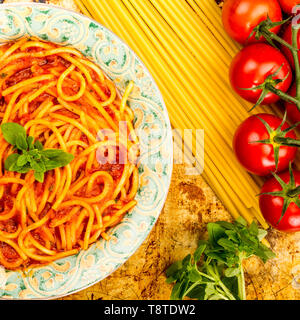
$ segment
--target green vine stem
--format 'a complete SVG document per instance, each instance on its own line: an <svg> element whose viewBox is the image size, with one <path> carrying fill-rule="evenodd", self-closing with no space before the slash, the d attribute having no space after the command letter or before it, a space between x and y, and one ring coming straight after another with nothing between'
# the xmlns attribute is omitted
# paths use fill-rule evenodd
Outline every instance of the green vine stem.
<svg viewBox="0 0 300 320"><path fill-rule="evenodd" d="M298 52L298 33L299 29L298 27L294 27L292 23L292 45L293 49L292 51L295 67L296 88L296 97L299 102L300 100L300 68Z"/></svg>
<svg viewBox="0 0 300 320"><path fill-rule="evenodd" d="M283 39L276 34L270 31L269 30L267 27L262 27L261 32L261 33L264 38L274 40L282 45L286 47L292 51L294 50L293 46L291 45Z"/></svg>
<svg viewBox="0 0 300 320"><path fill-rule="evenodd" d="M281 90L278 89L271 85L266 85L266 88L271 92L272 92L280 97L282 100L296 104L300 112L300 100L295 97L293 97L290 95L286 93Z"/></svg>

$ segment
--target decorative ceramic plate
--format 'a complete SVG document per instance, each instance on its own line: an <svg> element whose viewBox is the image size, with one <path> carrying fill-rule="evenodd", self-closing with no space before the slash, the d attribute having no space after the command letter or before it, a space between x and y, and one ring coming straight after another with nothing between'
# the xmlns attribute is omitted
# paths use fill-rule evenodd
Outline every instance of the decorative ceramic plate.
<svg viewBox="0 0 300 320"><path fill-rule="evenodd" d="M136 197L138 204L136 208L125 216L122 222L108 232L112 239L108 241L101 240L86 251L82 251L77 255L63 259L49 265L33 269L25 275L20 272L12 272L0 267L0 298L5 299L51 299L67 295L86 288L100 281L109 275L119 267L135 252L145 239L156 222L164 204L169 187L172 170L173 156L172 134L168 114L161 95L153 79L143 64L133 51L113 33L94 21L80 14L50 5L27 3L18 4L0 5L0 43L16 40L27 35L68 46L72 46L97 63L114 82L122 95L129 79L135 81L135 89L129 99L129 104L135 114L135 125L140 141L141 154L139 168L140 187Z"/></svg>

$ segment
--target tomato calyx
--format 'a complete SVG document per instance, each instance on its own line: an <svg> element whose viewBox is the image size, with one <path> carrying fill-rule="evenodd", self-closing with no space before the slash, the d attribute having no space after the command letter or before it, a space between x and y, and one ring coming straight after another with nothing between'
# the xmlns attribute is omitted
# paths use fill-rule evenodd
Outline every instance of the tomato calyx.
<svg viewBox="0 0 300 320"><path fill-rule="evenodd" d="M292 168L292 164L290 162L289 168L289 172L290 178L288 183L285 183L277 174L272 172L272 174L277 181L280 185L282 189L281 191L269 192L259 194L259 196L264 195L268 195L276 197L280 197L284 199L281 215L279 221L278 220L277 225L280 223L286 212L291 203L292 203L296 204L300 209L300 197L299 199L300 191L300 186L296 187L295 179Z"/></svg>
<svg viewBox="0 0 300 320"><path fill-rule="evenodd" d="M279 37L274 33L269 30L274 29L272 28L280 26L291 20L292 17L288 17L287 19L281 21L275 22L272 21L268 15L268 17L254 28L250 34L248 39L254 36L256 40L258 40L262 37L264 37L269 44L276 48L277 48L273 41L274 40L278 41L279 42L283 41L283 39ZM285 45L291 50L294 50L293 46L286 42L285 41Z"/></svg>
<svg viewBox="0 0 300 320"><path fill-rule="evenodd" d="M279 156L280 147L283 146L296 147L300 147L300 142L299 140L288 137L286 137L287 133L288 133L296 128L300 123L297 123L284 130L282 130L282 128L286 122L287 113L285 112L283 119L281 123L277 129L272 129L268 123L263 119L258 116L256 116L263 124L265 127L269 135L269 139L259 140L251 142L252 143L257 143L270 144L273 146L276 169L278 168Z"/></svg>
<svg viewBox="0 0 300 320"><path fill-rule="evenodd" d="M251 88L238 88L241 90L251 91L254 90L262 90L261 94L259 98L255 104L249 111L250 112L254 110L258 105L262 104L265 98L270 92L274 93L279 96L286 96L288 95L276 88L277 85L283 82L288 78L289 74L289 73L282 79L276 79L276 77L280 72L283 66L282 64L273 74L268 75L263 83L257 86L255 86ZM295 98L292 98L294 103L300 104Z"/></svg>

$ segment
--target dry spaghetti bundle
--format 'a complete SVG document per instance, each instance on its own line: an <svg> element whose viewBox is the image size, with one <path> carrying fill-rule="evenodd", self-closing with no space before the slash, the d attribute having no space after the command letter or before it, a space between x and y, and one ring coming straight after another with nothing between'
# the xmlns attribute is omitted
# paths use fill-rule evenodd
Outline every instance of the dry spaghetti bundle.
<svg viewBox="0 0 300 320"><path fill-rule="evenodd" d="M77 50L31 39L22 39L15 43L10 43L0 47L0 89L1 99L0 112L2 129L7 124L26 132L29 151L20 156L4 133L0 135L1 142L0 153L1 158L0 183L0 264L9 269L15 269L53 261L59 258L75 254L101 238L107 239L106 230L119 223L125 214L136 205L135 196L138 186L138 171L135 162L138 152L138 142L133 132L133 113L126 103L127 96L132 88L131 82L122 100L113 83L107 79L99 67L85 58ZM36 175L38 162L40 167L46 164L32 160L47 155L59 155L64 152L70 155L73 160L64 166L55 168L53 161L48 161L44 176ZM127 124L127 129L120 134L119 125L120 121ZM19 158L15 166L7 163L7 159ZM106 157L114 161L99 161ZM29 170L31 165L35 171ZM121 154L124 159L120 162Z"/></svg>

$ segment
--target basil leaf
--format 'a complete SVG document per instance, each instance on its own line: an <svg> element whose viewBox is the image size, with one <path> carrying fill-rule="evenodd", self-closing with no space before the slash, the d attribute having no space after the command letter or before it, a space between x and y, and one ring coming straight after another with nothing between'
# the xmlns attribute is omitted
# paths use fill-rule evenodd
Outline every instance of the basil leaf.
<svg viewBox="0 0 300 320"><path fill-rule="evenodd" d="M31 149L33 150L28 151L28 155L29 155L33 158L35 159L40 158L41 158L41 154L40 154L39 150L35 149Z"/></svg>
<svg viewBox="0 0 300 320"><path fill-rule="evenodd" d="M20 157L20 155L16 153L14 153L7 157L7 159L6 159L4 167L5 167L5 170L9 171L13 171L11 169L12 165L13 165L17 162L19 157Z"/></svg>
<svg viewBox="0 0 300 320"><path fill-rule="evenodd" d="M42 143L38 140L36 140L34 144L34 147L38 150L40 151L44 149L44 147Z"/></svg>
<svg viewBox="0 0 300 320"><path fill-rule="evenodd" d="M33 145L34 141L34 137L28 136L27 139L28 148L29 150L33 150L34 148L34 143Z"/></svg>
<svg viewBox="0 0 300 320"><path fill-rule="evenodd" d="M5 123L1 125L1 128L4 139L9 143L14 146L16 146L16 141L18 136L21 136L25 138L26 140L26 132L24 128L20 125L16 123Z"/></svg>
<svg viewBox="0 0 300 320"><path fill-rule="evenodd" d="M40 182L44 182L44 176L47 171L66 166L74 159L73 155L58 149L52 149L44 150L43 144L37 140L34 143L34 137L29 136L27 137L25 129L20 125L16 123L6 123L1 125L1 129L5 140L13 146L13 150L19 150L19 153L14 153L7 158L5 162L5 170L22 173L26 173L33 169L36 180Z"/></svg>
<svg viewBox="0 0 300 320"><path fill-rule="evenodd" d="M34 160L35 159L30 159L30 163L33 170L40 172L44 172L46 171L46 167L43 162Z"/></svg>
<svg viewBox="0 0 300 320"><path fill-rule="evenodd" d="M16 146L19 150L26 151L27 151L28 147L26 135L25 138L23 135L19 134L16 138Z"/></svg>
<svg viewBox="0 0 300 320"><path fill-rule="evenodd" d="M12 171L20 173L26 173L30 171L31 169L30 165L22 166L18 166L16 162L11 165L9 170L7 171Z"/></svg>
<svg viewBox="0 0 300 320"><path fill-rule="evenodd" d="M66 153L63 150L59 149L46 149L41 152L42 155L49 159L57 158L58 157L59 157Z"/></svg>
<svg viewBox="0 0 300 320"><path fill-rule="evenodd" d="M57 163L56 161L48 160L47 160L44 162L45 164L46 171L54 170L54 169L58 168Z"/></svg>
<svg viewBox="0 0 300 320"><path fill-rule="evenodd" d="M27 164L28 162L28 156L26 155L20 155L18 158L17 162L16 162L19 167L21 167Z"/></svg>
<svg viewBox="0 0 300 320"><path fill-rule="evenodd" d="M63 167L69 164L74 158L74 157L72 154L64 152L65 151L59 150L62 151L59 155L51 157L51 160L45 161L45 165L47 170L52 170L48 168L50 168L54 169L53 166L54 164L55 166L55 168ZM44 152L47 151L49 150L45 150L43 151L42 155L48 154Z"/></svg>
<svg viewBox="0 0 300 320"><path fill-rule="evenodd" d="M39 182L42 183L44 182L44 172L41 172L35 171L34 174L35 179Z"/></svg>
<svg viewBox="0 0 300 320"><path fill-rule="evenodd" d="M32 170L30 164L28 164L22 167L19 167L17 166L14 171L16 171L16 172L24 174L30 172L28 171Z"/></svg>

